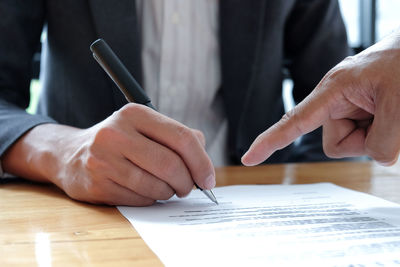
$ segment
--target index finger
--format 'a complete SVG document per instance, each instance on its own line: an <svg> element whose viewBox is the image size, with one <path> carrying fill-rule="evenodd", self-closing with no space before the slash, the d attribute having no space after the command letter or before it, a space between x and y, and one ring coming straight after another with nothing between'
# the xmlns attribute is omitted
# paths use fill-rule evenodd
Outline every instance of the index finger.
<svg viewBox="0 0 400 267"><path fill-rule="evenodd" d="M299 137L320 127L329 116L329 109L327 103L323 94L319 94L314 91L300 103L282 117L279 121L257 137L248 150L242 158L242 163L247 166L254 166L264 161L276 151L289 145Z"/></svg>

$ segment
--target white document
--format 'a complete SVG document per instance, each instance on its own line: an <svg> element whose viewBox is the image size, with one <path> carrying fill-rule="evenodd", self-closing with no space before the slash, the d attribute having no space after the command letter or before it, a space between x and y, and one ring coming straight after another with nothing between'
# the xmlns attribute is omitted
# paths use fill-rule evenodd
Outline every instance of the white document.
<svg viewBox="0 0 400 267"><path fill-rule="evenodd" d="M220 187L212 189L220 204L214 204L197 189L186 198L180 199L176 198L144 208L118 207L121 213L128 219L144 240L166 266L244 266L248 267L257 266L400 266L400 206L373 196L357 192L326 183L303 185L265 185Z"/></svg>

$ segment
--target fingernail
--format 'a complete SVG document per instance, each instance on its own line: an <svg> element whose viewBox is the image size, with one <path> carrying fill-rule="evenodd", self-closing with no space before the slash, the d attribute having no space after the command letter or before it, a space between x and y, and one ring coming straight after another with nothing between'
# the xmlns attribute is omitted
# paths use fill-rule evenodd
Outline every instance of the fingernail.
<svg viewBox="0 0 400 267"><path fill-rule="evenodd" d="M252 166L255 164L251 161L251 157L249 160L248 152L247 152L242 156L241 161L245 166Z"/></svg>
<svg viewBox="0 0 400 267"><path fill-rule="evenodd" d="M212 174L208 176L205 181L205 185L206 189L210 189L214 188L216 184L215 178L216 177Z"/></svg>

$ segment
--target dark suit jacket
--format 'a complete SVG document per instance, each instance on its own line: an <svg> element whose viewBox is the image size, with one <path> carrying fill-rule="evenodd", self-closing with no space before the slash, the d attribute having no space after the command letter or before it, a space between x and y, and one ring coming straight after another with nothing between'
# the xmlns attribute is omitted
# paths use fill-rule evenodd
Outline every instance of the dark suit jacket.
<svg viewBox="0 0 400 267"><path fill-rule="evenodd" d="M89 49L91 42L100 37L105 39L125 63L130 72L140 81L142 76L140 35L138 31L135 2L130 0L1 0L0 5L0 131L0 156L25 132L38 124L56 121L63 124L86 128L104 119L127 102L93 59ZM299 101L308 95L325 73L348 54L346 35L337 2L329 0L221 0L219 13L222 86L220 90L229 122L229 145L231 158L237 162L256 136L283 116L283 105L281 93L282 68L286 62L295 85L294 90L295 101ZM38 47L43 26L47 28L47 40L43 48L41 75L43 87L37 116L28 115L24 111L29 102L29 85L31 77L31 62L34 51ZM314 160L322 159L321 138L316 134L317 139L304 138L306 144L295 150L291 147L280 151L270 158L270 162Z"/></svg>

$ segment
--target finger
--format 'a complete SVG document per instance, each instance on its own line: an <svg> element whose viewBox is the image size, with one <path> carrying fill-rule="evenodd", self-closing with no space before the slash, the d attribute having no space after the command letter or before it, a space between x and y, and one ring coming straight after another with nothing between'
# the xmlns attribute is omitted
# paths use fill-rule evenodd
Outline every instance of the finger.
<svg viewBox="0 0 400 267"><path fill-rule="evenodd" d="M113 171L104 174L116 183L122 186L127 188L132 191L144 197L156 200L166 200L172 197L176 192L164 181L159 179L150 173L143 169L133 164L132 162L125 158L116 158L116 159L113 165L114 167Z"/></svg>
<svg viewBox="0 0 400 267"><path fill-rule="evenodd" d="M95 185L97 189L91 190L90 194L87 199L83 200L95 204L119 205L130 206L147 206L151 205L156 201L153 199L147 198L140 195L124 187L119 185L108 179L106 179L103 183Z"/></svg>
<svg viewBox="0 0 400 267"><path fill-rule="evenodd" d="M386 96L379 95L377 98L375 116L366 139L366 147L367 155L383 165L392 165L397 161L400 148L400 140L399 136L400 128L400 110L398 107L400 100L398 94L386 94Z"/></svg>
<svg viewBox="0 0 400 267"><path fill-rule="evenodd" d="M159 178L173 188L177 195L181 197L187 195L192 189L194 184L189 171L182 159L172 150L167 147L152 140L136 132L137 133L131 133L131 136L126 136L124 141L122 139L121 149L122 155L134 164L145 170L154 176Z"/></svg>
<svg viewBox="0 0 400 267"><path fill-rule="evenodd" d="M329 111L327 103L327 97L321 94L312 93L303 101L282 117L282 119L258 136L244 156L242 158L242 163L245 165L250 166L258 164L264 161L277 150L284 148L295 140L300 136L310 132L321 126L329 117Z"/></svg>
<svg viewBox="0 0 400 267"><path fill-rule="evenodd" d="M196 136L191 129L175 121L152 110L147 108L145 112L141 112L141 116L136 116L135 121L136 129L146 136L155 141L174 151L180 156L187 167L192 178L202 189L212 189L215 185L215 172L211 161L207 154L203 145Z"/></svg>
<svg viewBox="0 0 400 267"><path fill-rule="evenodd" d="M204 148L206 146L206 142L204 134L200 131L196 129L192 129L192 131L193 131L195 135L198 139Z"/></svg>
<svg viewBox="0 0 400 267"><path fill-rule="evenodd" d="M347 119L341 119L339 120L328 120L323 126L323 145L324 151L327 156L332 158L355 157L365 155L365 147L366 133L368 128L367 124L361 125L356 121L351 120Z"/></svg>

